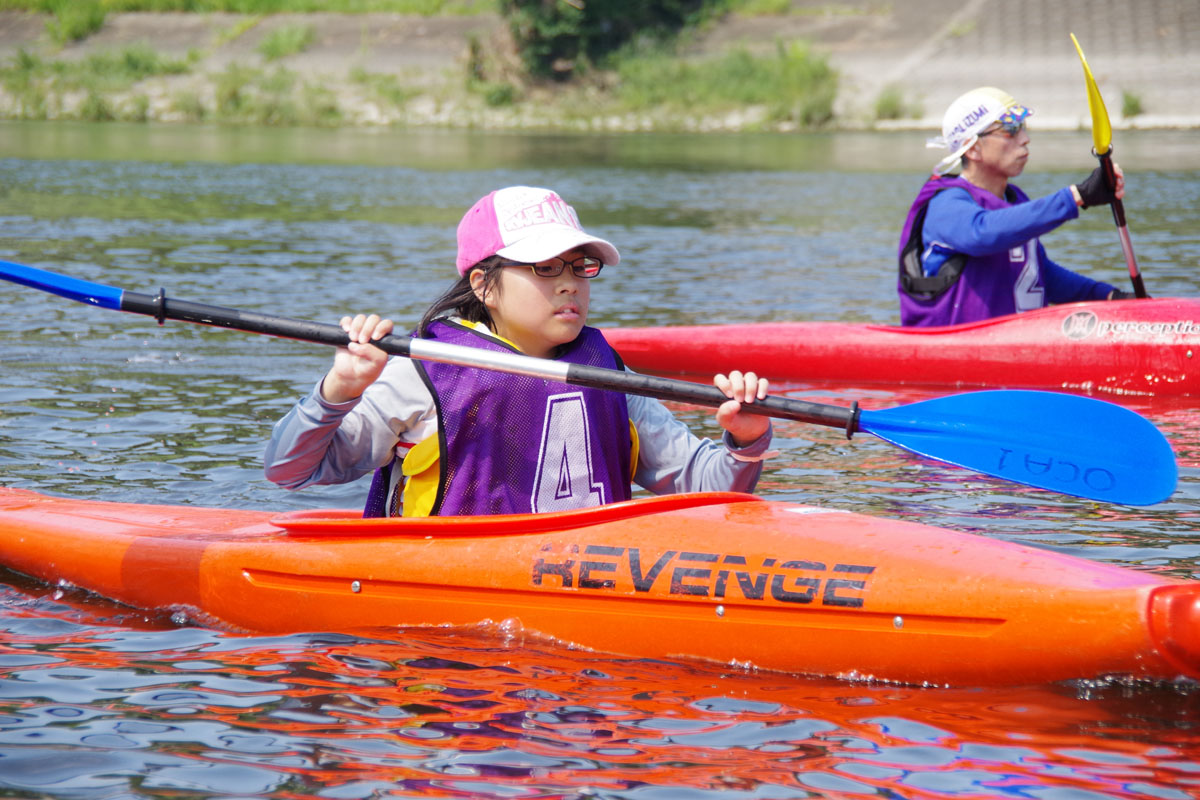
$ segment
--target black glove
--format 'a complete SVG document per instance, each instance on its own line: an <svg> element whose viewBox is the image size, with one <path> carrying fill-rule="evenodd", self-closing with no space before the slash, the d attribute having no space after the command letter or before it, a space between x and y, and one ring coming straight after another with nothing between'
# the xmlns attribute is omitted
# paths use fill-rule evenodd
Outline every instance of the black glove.
<svg viewBox="0 0 1200 800"><path fill-rule="evenodd" d="M1076 184L1076 188L1082 200L1082 208L1086 209L1093 206L1111 204L1115 198L1115 192L1108 186L1102 166L1098 166L1082 183Z"/></svg>
<svg viewBox="0 0 1200 800"><path fill-rule="evenodd" d="M1109 299L1114 300L1135 299L1137 295L1133 292L1123 291L1124 290L1114 288ZM1147 293L1146 298L1147 299L1151 298Z"/></svg>

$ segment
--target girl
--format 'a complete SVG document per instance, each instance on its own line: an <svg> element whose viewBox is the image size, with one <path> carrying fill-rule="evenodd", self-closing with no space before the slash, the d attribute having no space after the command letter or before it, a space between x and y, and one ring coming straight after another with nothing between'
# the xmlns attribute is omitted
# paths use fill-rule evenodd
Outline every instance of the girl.
<svg viewBox="0 0 1200 800"><path fill-rule="evenodd" d="M392 320L361 314L340 320L352 343L337 351L331 371L275 426L265 457L267 478L287 488L348 482L376 470L365 516L530 513L574 509L629 499L631 481L655 493L718 490L752 491L772 436L768 418L742 411L742 405L766 397L768 381L734 371L713 381L731 399L716 410L716 420L725 431L722 444L697 438L656 400L476 368L392 358L370 343L394 330ZM597 330L586 326L591 280L620 259L615 246L582 230L574 210L551 190L519 186L494 191L476 203L459 223L457 267L460 279L424 314L415 335L452 343L619 369L622 362Z"/></svg>

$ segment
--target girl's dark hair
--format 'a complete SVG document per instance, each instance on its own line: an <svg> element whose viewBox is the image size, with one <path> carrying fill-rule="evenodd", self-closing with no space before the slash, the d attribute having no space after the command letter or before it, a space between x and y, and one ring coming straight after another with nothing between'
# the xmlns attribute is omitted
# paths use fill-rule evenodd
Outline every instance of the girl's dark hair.
<svg viewBox="0 0 1200 800"><path fill-rule="evenodd" d="M421 318L417 328L417 335L423 337L429 324L439 317L447 316L446 312L453 311L455 315L471 322L486 324L489 328L493 327L490 311L476 295L470 283L470 273L478 268L484 272L483 294L499 290L499 279L505 259L499 256L492 256L477 263L470 269L431 305Z"/></svg>

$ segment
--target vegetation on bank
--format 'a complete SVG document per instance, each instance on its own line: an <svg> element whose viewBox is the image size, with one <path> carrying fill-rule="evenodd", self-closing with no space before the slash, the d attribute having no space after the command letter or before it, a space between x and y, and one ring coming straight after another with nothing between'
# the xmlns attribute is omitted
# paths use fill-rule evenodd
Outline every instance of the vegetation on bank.
<svg viewBox="0 0 1200 800"><path fill-rule="evenodd" d="M744 49L736 49L716 58L699 61L681 59L666 51L619 59L615 66L619 80L614 93L626 110L637 112L653 109L666 109L682 113L703 109L709 112L750 107L762 107L764 124L791 122L802 128L818 127L832 121L837 77L824 58L812 54L806 46L796 43L784 46L781 42L773 56L756 56Z"/></svg>
<svg viewBox="0 0 1200 800"><path fill-rule="evenodd" d="M74 113L66 115L87 120L146 119L149 103L144 97L133 102L132 106L118 113L112 106L110 98L127 90L140 81L152 76L182 74L191 69L187 61L165 59L147 45L142 44L114 53L95 53L78 62L44 60L24 50L20 51L10 64L0 70L0 84L12 99L12 116L27 119L43 119L63 116L64 104L71 103Z"/></svg>
<svg viewBox="0 0 1200 800"><path fill-rule="evenodd" d="M132 12L183 13L206 13L223 12L258 16L283 13L310 13L317 12L347 14L374 13L395 13L428 16L438 14L473 14L496 9L496 0L0 0L0 10L17 10L50 14L46 32L57 42L63 44L84 39L102 27L108 13Z"/></svg>
<svg viewBox="0 0 1200 800"><path fill-rule="evenodd" d="M465 74L442 76L440 83L354 68L342 76L317 76L288 69L282 64L311 47L318 32L308 23L279 26L262 36L255 50L262 64L230 63L217 72L204 71L206 52L194 51L182 60L163 57L144 44L79 60L44 57L23 50L0 68L0 116L30 119L169 120L278 125L435 124L588 129L816 128L832 122L838 77L825 58L801 43L778 43L773 52L755 53L743 48L704 58L687 50L695 32L730 10L747 9L757 13L784 13L789 7L787 0L483 0L0 0L0 10L19 8L52 14L46 32L58 42L69 42L86 25L112 11L226 11L245 15L213 43L218 47L248 33L270 13L307 11L421 13L503 13L515 52L506 52L493 41L470 40Z"/></svg>

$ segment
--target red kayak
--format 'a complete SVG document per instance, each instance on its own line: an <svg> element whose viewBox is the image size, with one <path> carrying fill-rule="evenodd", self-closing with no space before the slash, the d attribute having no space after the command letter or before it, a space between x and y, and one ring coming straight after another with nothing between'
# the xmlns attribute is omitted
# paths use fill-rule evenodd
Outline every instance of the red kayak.
<svg viewBox="0 0 1200 800"><path fill-rule="evenodd" d="M801 322L607 329L603 332L630 368L644 372L710 378L713 374L731 369L752 370L777 381L835 381L897 385L1053 389L1106 395L1169 396L1200 394L1200 299L1169 298L1068 304L973 323L931 328L909 328L861 323Z"/></svg>

